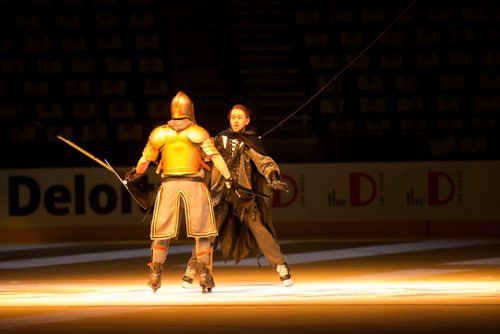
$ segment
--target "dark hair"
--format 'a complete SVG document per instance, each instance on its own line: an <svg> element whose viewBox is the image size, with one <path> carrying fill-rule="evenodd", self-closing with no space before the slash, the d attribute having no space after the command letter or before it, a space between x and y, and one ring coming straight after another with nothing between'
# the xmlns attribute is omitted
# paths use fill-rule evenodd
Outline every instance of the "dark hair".
<svg viewBox="0 0 500 334"><path fill-rule="evenodd" d="M249 118L250 118L252 112L251 109L248 108L240 104L235 104L231 109L228 114L228 118L230 118L231 113L233 109L238 109L244 112L246 117Z"/></svg>

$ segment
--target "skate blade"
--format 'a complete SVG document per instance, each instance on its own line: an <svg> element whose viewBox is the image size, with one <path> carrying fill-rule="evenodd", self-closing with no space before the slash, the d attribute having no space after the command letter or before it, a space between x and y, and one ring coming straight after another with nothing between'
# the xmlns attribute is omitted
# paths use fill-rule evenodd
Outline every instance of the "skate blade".
<svg viewBox="0 0 500 334"><path fill-rule="evenodd" d="M151 291L155 294L158 289L160 288L159 286L157 287L154 286L150 283L148 283L147 286L148 286L153 290Z"/></svg>
<svg viewBox="0 0 500 334"><path fill-rule="evenodd" d="M282 283L285 287L289 287L293 285L293 283L291 279L287 279L287 280L282 281Z"/></svg>

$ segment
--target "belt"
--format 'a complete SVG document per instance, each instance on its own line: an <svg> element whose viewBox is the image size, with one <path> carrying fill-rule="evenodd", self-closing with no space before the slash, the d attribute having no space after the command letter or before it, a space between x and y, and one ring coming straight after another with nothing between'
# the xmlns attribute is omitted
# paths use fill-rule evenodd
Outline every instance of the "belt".
<svg viewBox="0 0 500 334"><path fill-rule="evenodd" d="M194 177L190 176L186 176L168 175L169 176L164 176L161 178L162 182L175 181L184 181L199 182L203 182L203 178L198 176Z"/></svg>

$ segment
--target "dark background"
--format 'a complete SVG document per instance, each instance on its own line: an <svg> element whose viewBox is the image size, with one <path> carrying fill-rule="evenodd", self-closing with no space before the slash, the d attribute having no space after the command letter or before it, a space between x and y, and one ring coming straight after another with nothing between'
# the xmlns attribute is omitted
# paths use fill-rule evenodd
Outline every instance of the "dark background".
<svg viewBox="0 0 500 334"><path fill-rule="evenodd" d="M2 150L1 168L75 166L94 166L93 162L55 138L54 134L61 134L100 158L117 165L133 165L139 158L150 130L168 120L170 99L181 89L194 101L197 121L213 135L227 126L226 114L234 103L242 103L254 110L253 122L261 134L268 133L262 138L269 152L279 162L349 162L382 161L471 160L499 159L500 71L499 31L500 11L497 1L417 1L390 27L392 23L412 1L231 0L221 1L190 0L182 1L143 0L49 0L11 1L1 0L0 5L0 119ZM274 126L296 111L295 115L273 131ZM338 74L337 78L319 94L314 95ZM51 131L36 126L36 121L45 124Z"/></svg>

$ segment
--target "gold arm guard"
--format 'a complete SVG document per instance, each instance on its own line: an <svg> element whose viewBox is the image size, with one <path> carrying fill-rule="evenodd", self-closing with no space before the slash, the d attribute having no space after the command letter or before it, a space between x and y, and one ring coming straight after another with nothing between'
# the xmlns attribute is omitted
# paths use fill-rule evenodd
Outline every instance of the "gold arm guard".
<svg viewBox="0 0 500 334"><path fill-rule="evenodd" d="M208 156L212 156L214 155L221 154L215 146L215 144L213 138L206 138L200 145L200 146L205 154Z"/></svg>

